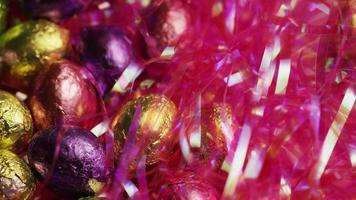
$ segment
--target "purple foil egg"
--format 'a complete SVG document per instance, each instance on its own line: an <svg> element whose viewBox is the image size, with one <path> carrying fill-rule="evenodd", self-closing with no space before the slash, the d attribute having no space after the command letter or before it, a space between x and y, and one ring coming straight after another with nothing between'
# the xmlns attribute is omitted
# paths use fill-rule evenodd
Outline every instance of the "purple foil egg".
<svg viewBox="0 0 356 200"><path fill-rule="evenodd" d="M132 43L130 40L120 28L115 26L91 26L83 29L81 33L81 39L80 50L81 60L85 63L87 67L93 74L97 80L100 90L104 93L112 87L116 79L124 70L130 63L132 59L133 55L132 50Z"/></svg>
<svg viewBox="0 0 356 200"><path fill-rule="evenodd" d="M40 132L39 136L33 139L28 150L28 157L30 165L37 173L41 180L45 181L46 186L61 196L80 197L91 195L93 195L101 189L107 179L108 173L103 145L99 141L96 136L89 131L81 128L65 126L61 128L51 128Z"/></svg>
<svg viewBox="0 0 356 200"><path fill-rule="evenodd" d="M53 21L58 21L62 19L68 18L72 16L76 13L78 12L88 5L91 1L92 0L19 0L25 13L34 18L45 18L49 19Z"/></svg>

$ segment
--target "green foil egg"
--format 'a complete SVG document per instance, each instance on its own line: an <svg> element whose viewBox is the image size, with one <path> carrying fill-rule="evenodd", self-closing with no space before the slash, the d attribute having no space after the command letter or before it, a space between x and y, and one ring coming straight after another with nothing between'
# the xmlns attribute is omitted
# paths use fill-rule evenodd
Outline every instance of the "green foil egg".
<svg viewBox="0 0 356 200"><path fill-rule="evenodd" d="M45 20L36 20L34 21L29 21L15 25L0 36L0 53L2 64L0 67L0 72L1 76L5 76L5 79L9 79L9 84L11 84L13 78L20 80L23 85L29 85L32 79L43 66L51 63L63 57L66 51L69 40L69 32L56 24Z"/></svg>
<svg viewBox="0 0 356 200"><path fill-rule="evenodd" d="M21 101L11 94L5 91L0 90L0 148L9 148L13 147L17 149L22 147L29 143L29 141L32 137L33 131L33 123L31 115L29 110Z"/></svg>
<svg viewBox="0 0 356 200"><path fill-rule="evenodd" d="M32 194L35 189L36 184L35 179L30 169L25 162L13 153L7 150L0 150L0 200L26 200L30 198Z"/></svg>
<svg viewBox="0 0 356 200"><path fill-rule="evenodd" d="M8 0L0 0L0 32L3 32L6 26L6 19L8 11Z"/></svg>

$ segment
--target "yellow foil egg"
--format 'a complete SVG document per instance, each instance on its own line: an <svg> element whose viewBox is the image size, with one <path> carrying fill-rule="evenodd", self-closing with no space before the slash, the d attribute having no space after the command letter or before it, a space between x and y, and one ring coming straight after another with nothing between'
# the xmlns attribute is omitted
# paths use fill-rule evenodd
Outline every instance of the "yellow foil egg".
<svg viewBox="0 0 356 200"><path fill-rule="evenodd" d="M147 157L146 162L148 164L153 164L159 161L159 156L162 150L168 148L163 148L163 144L167 144L171 142L172 136L170 133L174 120L177 111L174 103L164 96L156 95L149 95L130 101L124 105L113 120L111 126L114 131L115 141L114 147L117 160L128 136L128 133L131 125L137 122L136 135L136 143L144 146ZM137 121L133 120L136 112L138 115ZM164 154L168 152L163 152Z"/></svg>
<svg viewBox="0 0 356 200"><path fill-rule="evenodd" d="M25 82L25 86L31 80L42 67L43 65L48 64L63 57L67 48L69 40L69 33L66 29L62 28L54 23L44 20L37 20L35 21L30 21L18 24L8 30L0 38L0 54L4 66L0 67L1 72L10 76L21 80Z"/></svg>
<svg viewBox="0 0 356 200"><path fill-rule="evenodd" d="M0 200L25 200L30 198L35 188L35 179L30 169L24 161L18 157L13 153L7 150L0 150Z"/></svg>
<svg viewBox="0 0 356 200"><path fill-rule="evenodd" d="M20 148L29 142L32 136L33 130L33 123L31 115L28 109L21 101L11 94L5 91L0 90L0 148L10 148L8 147Z"/></svg>

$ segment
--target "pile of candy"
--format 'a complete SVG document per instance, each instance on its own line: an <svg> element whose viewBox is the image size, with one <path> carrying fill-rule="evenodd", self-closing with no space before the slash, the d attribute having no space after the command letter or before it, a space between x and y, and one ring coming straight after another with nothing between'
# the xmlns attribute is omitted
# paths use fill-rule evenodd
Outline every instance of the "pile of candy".
<svg viewBox="0 0 356 200"><path fill-rule="evenodd" d="M350 0L112 0L0 0L0 199L69 199L93 200L140 199L344 199L356 199L356 70L356 1Z"/></svg>

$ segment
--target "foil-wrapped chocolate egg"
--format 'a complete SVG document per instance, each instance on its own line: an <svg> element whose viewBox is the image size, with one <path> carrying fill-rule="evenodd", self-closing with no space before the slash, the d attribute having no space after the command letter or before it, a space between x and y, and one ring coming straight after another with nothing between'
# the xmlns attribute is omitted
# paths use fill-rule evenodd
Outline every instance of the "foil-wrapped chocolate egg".
<svg viewBox="0 0 356 200"><path fill-rule="evenodd" d="M124 70L130 63L132 58L132 50L131 41L119 27L115 26L91 26L83 29L81 33L81 43L80 52L82 61L86 62L86 67L92 72L100 86L100 89L106 92L114 85L115 80Z"/></svg>
<svg viewBox="0 0 356 200"><path fill-rule="evenodd" d="M177 111L174 103L164 96L158 95L149 95L147 96L143 96L137 99L129 101L119 111L113 120L111 126L114 133L115 142L114 147L116 158L118 158L121 152L126 140L128 137L130 126L137 123L138 125L134 136L138 144L142 145L147 156L146 163L149 164L153 164L159 161L161 153L165 154L168 152L163 152L169 150L163 146L170 143L173 137L170 133L175 117ZM138 120L134 122L134 117ZM135 117L135 114L139 116Z"/></svg>
<svg viewBox="0 0 356 200"><path fill-rule="evenodd" d="M130 63L132 56L132 51L131 42L129 39L119 27L113 26L91 26L83 29L81 33L82 45L82 59L91 63L104 69L115 69L121 71Z"/></svg>
<svg viewBox="0 0 356 200"><path fill-rule="evenodd" d="M40 72L36 79L33 94L30 98L30 108L34 118L35 124L38 129L44 129L57 124L77 125L86 128L91 128L101 121L105 113L104 103L94 86L87 75L90 74L86 70L69 61L63 60L49 66Z"/></svg>
<svg viewBox="0 0 356 200"><path fill-rule="evenodd" d="M158 6L150 15L148 19L148 30L150 35L155 39L156 47L161 50L168 46L172 46L183 45L183 42L179 40L181 40L183 36L187 35L190 24L190 15L187 9L182 2L178 1L173 1L169 2L165 2Z"/></svg>
<svg viewBox="0 0 356 200"><path fill-rule="evenodd" d="M227 153L227 147L228 143L225 139L233 139L234 130L232 113L232 109L230 104L224 103L214 103L214 104L203 109L202 116L202 138L202 143L200 151L201 153L201 158L208 161L216 167L220 167L223 162L225 157Z"/></svg>
<svg viewBox="0 0 356 200"><path fill-rule="evenodd" d="M35 179L30 169L23 160L18 157L13 153L7 150L0 150L0 199L13 200L26 200L30 198L32 194L35 189L36 184Z"/></svg>
<svg viewBox="0 0 356 200"><path fill-rule="evenodd" d="M42 180L44 180L48 188L60 195L64 196L79 197L83 197L92 195L101 190L107 178L108 172L103 145L99 142L98 138L89 131L85 129L74 127L62 126L64 127L58 128L54 127L40 132L38 137L34 138L31 143L28 150L28 158L31 166L39 175Z"/></svg>
<svg viewBox="0 0 356 200"><path fill-rule="evenodd" d="M24 87L29 86L34 77L43 67L43 66L60 58L65 54L69 38L69 32L65 29L51 22L44 20L38 20L36 21L31 21L20 23L11 28L0 36L0 55L2 63L0 66L0 76L2 80L1 82L9 87L20 86Z"/></svg>
<svg viewBox="0 0 356 200"><path fill-rule="evenodd" d="M0 0L0 34L5 29L7 20L6 21L8 10L8 0Z"/></svg>
<svg viewBox="0 0 356 200"><path fill-rule="evenodd" d="M30 16L34 18L46 18L54 21L58 21L72 16L83 9L85 7L92 1L90 0L19 0L20 5L21 4L24 11L26 13Z"/></svg>
<svg viewBox="0 0 356 200"><path fill-rule="evenodd" d="M28 109L21 101L11 94L5 91L0 90L0 148L12 148L17 149L29 143L33 133L33 123L30 111Z"/></svg>
<svg viewBox="0 0 356 200"><path fill-rule="evenodd" d="M158 199L169 199L190 200L216 200L220 199L219 197L219 193L216 188L209 184L208 181L199 176L197 173L187 172L183 174L178 174L170 178L166 181L160 184L156 195Z"/></svg>

